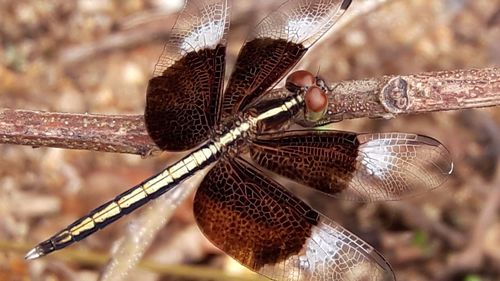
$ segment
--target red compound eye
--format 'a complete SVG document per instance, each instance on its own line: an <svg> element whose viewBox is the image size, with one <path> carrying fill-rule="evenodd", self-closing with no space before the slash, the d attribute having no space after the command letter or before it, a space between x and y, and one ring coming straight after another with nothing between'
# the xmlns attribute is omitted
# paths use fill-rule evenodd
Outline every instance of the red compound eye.
<svg viewBox="0 0 500 281"><path fill-rule="evenodd" d="M300 91L305 91L304 98L305 105L304 108L304 116L306 120L311 122L315 122L319 121L323 117L327 110L328 106L328 99L325 92L323 88L318 86L318 79L314 75L307 71L303 70L292 72L287 78L285 87L291 92L297 93Z"/></svg>
<svg viewBox="0 0 500 281"><path fill-rule="evenodd" d="M286 88L292 91L306 87L308 87L312 86L316 84L316 77L308 71L303 70L299 70L292 73L287 77L286 84Z"/></svg>
<svg viewBox="0 0 500 281"><path fill-rule="evenodd" d="M308 90L304 97L305 101L306 107L308 110L316 113L323 112L326 108L328 104L328 100L326 94L320 88L316 86L311 86Z"/></svg>

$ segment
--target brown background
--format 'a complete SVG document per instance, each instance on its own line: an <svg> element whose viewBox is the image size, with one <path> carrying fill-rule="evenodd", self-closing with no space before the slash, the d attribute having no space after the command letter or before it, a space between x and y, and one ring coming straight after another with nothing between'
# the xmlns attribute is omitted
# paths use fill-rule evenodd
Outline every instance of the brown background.
<svg viewBox="0 0 500 281"><path fill-rule="evenodd" d="M175 17L165 1L89 1L5 1L0 1L0 107L56 111L118 114L143 113L146 85ZM500 112L497 108L473 111L449 112L403 117L392 120L358 120L335 124L335 128L356 131L407 131L429 135L442 141L452 153L456 169L450 180L437 190L422 196L399 202L364 204L336 201L328 198L308 197L315 205L377 248L388 258L400 280L500 280L500 210L492 198L500 197L500 175L497 161L500 150ZM24 263L24 251L10 249L13 244L25 249L46 238L80 216L163 167L170 154L146 159L131 155L0 145L0 280L96 280L102 266L89 264L60 255L43 259L34 263ZM349 15L363 8L370 0L355 0L348 13L348 21L306 55L303 67L332 81L373 77L389 74L407 74L427 71L498 66L500 62L500 0L404 0L382 1L378 8L363 14ZM229 259L209 245L194 226L189 199L158 237L145 258L163 263L171 262L230 268ZM234 1L228 57L233 62L249 28L281 1ZM140 211L71 248L86 253L108 253L129 222L139 215ZM172 276L159 277L145 270L135 270L128 280L182 280Z"/></svg>

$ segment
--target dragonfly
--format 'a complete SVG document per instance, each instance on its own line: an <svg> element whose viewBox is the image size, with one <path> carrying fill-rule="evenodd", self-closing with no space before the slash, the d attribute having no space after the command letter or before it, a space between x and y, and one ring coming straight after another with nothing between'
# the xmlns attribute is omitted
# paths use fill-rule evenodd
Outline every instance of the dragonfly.
<svg viewBox="0 0 500 281"><path fill-rule="evenodd" d="M273 280L395 280L394 273L386 259L373 247L334 221L318 212L280 184L273 175L278 174L335 198L367 202L399 199L428 191L441 185L451 172L453 166L449 152L439 141L426 136L408 133L358 133L328 129L320 126L323 117L334 114L328 107L328 95L332 90L324 80L305 70L297 70L287 76L284 88L271 90L297 63L312 45L326 33L348 9L352 0L289 0L256 25L241 49L227 85L224 89L226 47L231 7L226 0L191 0L186 3L179 15L155 68L153 78L149 81L146 98L145 122L148 133L159 148L166 151L191 151L184 158L97 208L30 250L25 257L30 260L41 257L81 240L159 196L172 191L182 182L205 168L210 169L195 193L193 209L197 224L205 236L216 246L248 268Z"/></svg>

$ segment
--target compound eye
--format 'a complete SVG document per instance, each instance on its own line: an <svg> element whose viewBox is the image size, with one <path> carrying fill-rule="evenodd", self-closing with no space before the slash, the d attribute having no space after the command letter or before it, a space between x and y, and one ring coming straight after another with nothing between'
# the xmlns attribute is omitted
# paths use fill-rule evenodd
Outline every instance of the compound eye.
<svg viewBox="0 0 500 281"><path fill-rule="evenodd" d="M311 86L307 91L304 97L305 103L305 119L311 122L316 122L320 120L325 114L328 107L328 99L326 94L324 90L317 86Z"/></svg>
<svg viewBox="0 0 500 281"><path fill-rule="evenodd" d="M303 70L299 70L290 74L287 78L285 86L289 91L294 92L312 86L316 84L316 77L308 71Z"/></svg>

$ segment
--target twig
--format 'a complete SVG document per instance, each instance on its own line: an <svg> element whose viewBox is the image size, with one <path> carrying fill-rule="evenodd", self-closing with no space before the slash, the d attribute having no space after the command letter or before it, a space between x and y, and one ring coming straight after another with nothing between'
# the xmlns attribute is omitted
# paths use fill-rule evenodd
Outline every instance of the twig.
<svg viewBox="0 0 500 281"><path fill-rule="evenodd" d="M154 15L156 19L144 26L121 31L107 36L97 41L92 42L75 46L68 47L61 50L58 55L59 62L63 65L70 66L99 55L109 51L113 51L117 49L123 49L132 47L150 42L154 39L164 39L170 35L170 29L165 27L172 26L174 22L172 17L168 14L162 15Z"/></svg>
<svg viewBox="0 0 500 281"><path fill-rule="evenodd" d="M379 117L386 118L392 118L399 114L409 114L495 106L500 104L500 68L485 68L483 69L457 70L433 72L402 76L398 75L354 81L344 81L332 85L333 93L330 97L330 111L334 114L320 121L338 121L339 115L344 119L368 117L373 118Z"/></svg>
<svg viewBox="0 0 500 281"><path fill-rule="evenodd" d="M461 70L434 72L403 76L388 76L363 80L339 82L330 96L332 114L319 121L328 122L365 117L375 118L379 117L392 118L399 114L407 114L495 106L500 104L500 68L486 68L484 69ZM148 155L158 150L147 135L142 115L106 115L61 113L5 109L0 109L0 143L63 148L125 153Z"/></svg>
<svg viewBox="0 0 500 281"><path fill-rule="evenodd" d="M137 154L146 156L155 151L159 150L147 134L144 124L144 118L140 115L109 115L62 113L26 110L0 109L0 143L27 145L35 147L52 147L72 149L80 149L98 151Z"/></svg>

